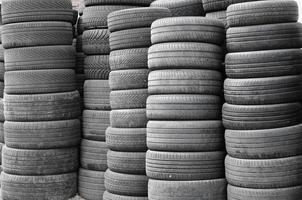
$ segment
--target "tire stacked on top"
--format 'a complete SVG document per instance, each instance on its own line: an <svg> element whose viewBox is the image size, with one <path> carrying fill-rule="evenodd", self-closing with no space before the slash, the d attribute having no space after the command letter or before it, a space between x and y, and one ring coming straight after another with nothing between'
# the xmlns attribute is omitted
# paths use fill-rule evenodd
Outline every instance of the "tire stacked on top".
<svg viewBox="0 0 302 200"><path fill-rule="evenodd" d="M4 74L5 70L4 63L4 50L2 45L1 36L2 25L1 8L1 2L0 5L0 98L3 98L4 84Z"/></svg>
<svg viewBox="0 0 302 200"><path fill-rule="evenodd" d="M146 167L147 175L150 179L148 196L150 200L164 200L168 199L195 200L226 200L226 183L224 171L224 161L225 155L223 135L223 127L221 117L222 95L222 77L221 73L224 54L219 45L225 40L224 24L218 20L201 17L177 17L157 20L152 24L151 33L152 45L149 50L148 57L148 64L150 72L148 82L147 117L149 121L147 127L147 145L149 149L146 156Z"/></svg>
<svg viewBox="0 0 302 200"><path fill-rule="evenodd" d="M268 199L281 200L287 199L296 200L301 199L302 193L302 123L302 109L299 99L301 93L300 72L302 64L302 24L296 22L298 18L298 9L296 1L278 1L262 1L237 4L228 7L227 18L230 27L227 31L227 47L229 52L225 58L227 78L224 86L226 103L223 107L223 120L226 131L225 136L228 155L225 162L227 179L229 184L228 189L228 200Z"/></svg>
<svg viewBox="0 0 302 200"><path fill-rule="evenodd" d="M202 4L202 0L156 0L149 6L154 7L161 7L168 8L171 12L173 17L184 16L204 16L204 13Z"/></svg>
<svg viewBox="0 0 302 200"><path fill-rule="evenodd" d="M2 17L3 21L2 38L5 60L5 75L4 114L5 118L4 129L4 134L6 146L4 146L2 164L3 169L1 195L3 199L47 199L52 198L63 200L75 195L77 190L78 150L80 135L80 122L78 118L80 114L79 101L80 96L76 89L74 68L75 64L75 53L72 43L73 36L72 29L73 14L71 0L4 0L2 4Z"/></svg>
<svg viewBox="0 0 302 200"><path fill-rule="evenodd" d="M146 114L146 101L148 94L147 86L148 70L147 60L148 48L151 44L150 35L150 29L152 22L158 19L171 16L170 11L166 8L137 8L118 11L111 13L108 17L109 31L110 29L110 46L111 50L110 57L110 66L112 71L109 77L110 87L112 91L110 97L110 102L112 109L110 116L110 122L111 126L106 130L106 140L109 150L107 157L109 170L105 173L105 186L107 191L104 194L104 200L117 200L121 199L126 200L147 200L147 188L148 180L145 169L146 148L146 125L147 121Z"/></svg>
<svg viewBox="0 0 302 200"><path fill-rule="evenodd" d="M84 62L84 71L86 80L84 86L84 101L83 124L83 138L81 146L81 166L79 178L79 195L88 200L101 200L105 191L104 182L104 174L107 168L107 149L105 139L105 132L110 123L110 90L108 78L110 70L109 63L109 55L110 51L109 42L109 32L107 22L107 15L113 11L140 6L149 6L150 0L140 1L128 1L130 2L111 0L84 0L85 6L83 13L80 31L84 32L80 39L82 44L81 48L85 55Z"/></svg>

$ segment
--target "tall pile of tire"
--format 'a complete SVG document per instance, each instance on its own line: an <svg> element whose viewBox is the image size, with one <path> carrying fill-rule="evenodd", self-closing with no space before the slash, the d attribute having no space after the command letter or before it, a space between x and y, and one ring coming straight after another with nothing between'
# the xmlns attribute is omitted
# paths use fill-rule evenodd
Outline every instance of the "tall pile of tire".
<svg viewBox="0 0 302 200"><path fill-rule="evenodd" d="M109 40L109 32L107 22L107 17L110 12L140 6L149 6L150 0L139 1L133 0L128 1L104 0L84 0L85 6L82 17L80 19L80 30L83 34L80 39L82 44L81 47L85 56L84 59L84 71L86 80L84 86L84 100L83 123L83 139L81 145L81 167L79 177L79 195L88 200L101 200L105 191L104 182L104 174L107 168L107 148L105 140L105 132L110 124L110 89L108 80L110 71L109 62L109 55L110 51Z"/></svg>
<svg viewBox="0 0 302 200"><path fill-rule="evenodd" d="M223 122L226 129L225 135L227 152L228 154L225 161L226 177L229 184L228 189L228 200L268 199L281 200L287 199L298 200L302 197L302 187L302 107L299 101L301 90L301 77L300 72L302 64L302 24L297 23L298 15L297 2L288 0L262 1L237 4L228 7L227 18L230 27L227 31L227 47L229 52L226 57L226 72L228 77L225 81L224 87L226 103L223 107Z"/></svg>
<svg viewBox="0 0 302 200"><path fill-rule="evenodd" d="M110 56L110 64L111 72L109 78L110 87L112 91L110 95L110 102L112 110L110 116L110 122L111 126L106 130L106 141L109 149L107 157L108 161L108 169L105 175L105 183L106 191L104 194L104 200L120 199L127 200L147 200L147 188L148 180L145 169L146 147L146 125L147 121L146 114L146 101L148 94L147 84L148 72L147 58L148 54L148 48L151 44L150 33L150 29L152 22L158 19L172 16L168 8L137 8L118 11L111 13L108 17L108 21L109 29L111 33L109 38L111 51Z"/></svg>
<svg viewBox="0 0 302 200"><path fill-rule="evenodd" d="M4 63L4 50L2 46L1 35L2 25L1 6L1 2L0 5L0 165L1 166L2 161L1 157L2 153L2 148L4 145L4 120L5 122L4 115L4 109L3 100L4 82L4 74L5 70ZM1 176L2 168L3 167L0 167L0 173ZM1 183L0 182L0 185L1 187ZM1 182L1 178L0 181Z"/></svg>
<svg viewBox="0 0 302 200"><path fill-rule="evenodd" d="M148 194L149 200L183 199L198 200L226 200L226 183L224 169L224 161L225 155L223 135L224 131L221 118L222 94L222 64L224 57L224 52L220 46L226 37L223 23L218 20L201 17L176 17L157 20L151 26L151 38L152 44L148 53L148 64L150 72L148 82L147 116L148 120L147 131L147 145L149 149L146 156L146 171L149 178L149 189Z"/></svg>
<svg viewBox="0 0 302 200"><path fill-rule="evenodd" d="M172 17L187 16L204 16L203 6L202 4L202 0L156 0L149 6L154 7L161 7L168 8L171 12L172 13Z"/></svg>
<svg viewBox="0 0 302 200"><path fill-rule="evenodd" d="M79 101L80 96L76 88L74 66L75 68L75 53L72 43L73 35L72 30L73 14L71 0L2 0L2 7L2 41L4 49L5 67L4 112L5 119L4 130L5 145L2 154L2 162L3 171L1 179L2 184L1 193L2 199L14 199L18 200L31 199L47 199L51 198L63 200L75 195L77 191L78 149L80 134L80 122L78 118L80 114Z"/></svg>

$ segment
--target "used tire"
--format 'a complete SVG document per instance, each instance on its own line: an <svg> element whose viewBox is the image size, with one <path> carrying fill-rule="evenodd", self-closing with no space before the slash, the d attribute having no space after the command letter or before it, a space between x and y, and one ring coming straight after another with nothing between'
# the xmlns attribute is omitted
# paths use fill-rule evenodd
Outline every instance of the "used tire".
<svg viewBox="0 0 302 200"><path fill-rule="evenodd" d="M207 18L216 19L220 20L224 25L227 29L228 28L227 21L226 10L222 10L218 11L206 13L205 17Z"/></svg>
<svg viewBox="0 0 302 200"><path fill-rule="evenodd" d="M242 3L252 1L260 1L258 0L202 0L203 4L203 9L204 7L205 12L209 13L210 12L224 10L226 10L228 6L233 5L231 4L235 4Z"/></svg>
<svg viewBox="0 0 302 200"><path fill-rule="evenodd" d="M84 96L83 100L84 102L84 106L86 109L95 110L110 110L110 91L109 84L108 80L86 80L84 84Z"/></svg>
<svg viewBox="0 0 302 200"><path fill-rule="evenodd" d="M103 196L103 200L148 200L148 197L138 197L132 196L118 195L110 193L106 191L105 191Z"/></svg>
<svg viewBox="0 0 302 200"><path fill-rule="evenodd" d="M136 69L147 69L148 67L148 48L130 48L132 49L127 49L121 50L111 51L109 61L111 70L113 71L117 70Z"/></svg>
<svg viewBox="0 0 302 200"><path fill-rule="evenodd" d="M104 5L111 5L109 4L116 5L114 4L121 5L123 4L128 5L134 5L145 6L149 6L151 2L155 1L153 0L84 0L86 6Z"/></svg>
<svg viewBox="0 0 302 200"><path fill-rule="evenodd" d="M84 31L83 36L83 46L82 44L83 52L87 55L105 55L110 54L109 37L109 30L107 29L92 29L94 30L90 30Z"/></svg>
<svg viewBox="0 0 302 200"><path fill-rule="evenodd" d="M148 95L148 90L146 89L135 89L133 90L122 90L112 91L110 95L110 104L112 109L131 109L142 108L146 108L146 102Z"/></svg>
<svg viewBox="0 0 302 200"><path fill-rule="evenodd" d="M142 128L146 127L147 121L146 113L146 109L124 109L122 110L112 110L110 114L110 122L112 127L117 128Z"/></svg>
<svg viewBox="0 0 302 200"><path fill-rule="evenodd" d="M147 88L148 86L148 73L149 73L148 69L135 69L131 70L122 70L112 71L109 76L109 82L111 90L121 90L134 89L138 89Z"/></svg>
<svg viewBox="0 0 302 200"><path fill-rule="evenodd" d="M98 79L107 80L109 76L110 71L109 60L109 56L107 55L94 55L92 56L86 56L84 62L84 70L86 77L86 79Z"/></svg>

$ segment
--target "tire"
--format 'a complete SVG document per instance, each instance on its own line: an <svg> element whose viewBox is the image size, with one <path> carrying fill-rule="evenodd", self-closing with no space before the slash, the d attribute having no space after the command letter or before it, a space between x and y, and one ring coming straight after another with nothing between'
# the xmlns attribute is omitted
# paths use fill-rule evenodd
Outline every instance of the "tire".
<svg viewBox="0 0 302 200"><path fill-rule="evenodd" d="M83 21L83 16L79 16L77 24L77 33L80 35L82 35L85 30L85 25Z"/></svg>
<svg viewBox="0 0 302 200"><path fill-rule="evenodd" d="M239 199L244 200L256 200L260 199L267 200L271 199L278 200L283 200L287 199L294 200L298 200L301 198L302 192L302 186L291 187L285 188L263 189L242 188L230 185L228 185L228 190L227 188L228 194L228 199L231 200L235 200Z"/></svg>
<svg viewBox="0 0 302 200"><path fill-rule="evenodd" d="M113 110L114 109L133 109L146 108L146 101L148 97L148 90L146 89L136 89L134 90L122 90L112 91L110 95L110 104Z"/></svg>
<svg viewBox="0 0 302 200"><path fill-rule="evenodd" d="M145 168L146 156L146 152L124 152L112 151L108 150L107 157L108 167L111 171L119 173L132 174L143 175L146 173Z"/></svg>
<svg viewBox="0 0 302 200"><path fill-rule="evenodd" d="M301 155L302 153L302 149L301 145L302 139L302 124L298 124L298 125L281 128L272 129L256 130L249 131L249 130L244 131L238 130L226 130L225 134L226 146L227 151L229 155L236 158L247 159L267 159L280 158Z"/></svg>
<svg viewBox="0 0 302 200"><path fill-rule="evenodd" d="M94 200L102 200L103 193L105 192L104 179L104 172L94 171L84 169L80 168L79 173L78 192L81 197L85 199Z"/></svg>
<svg viewBox="0 0 302 200"><path fill-rule="evenodd" d="M2 21L4 24L24 22L33 21L61 21L72 22L74 17L72 7L72 3L68 0L36 0L29 2L25 0L14 0L10 1L3 1L2 8Z"/></svg>
<svg viewBox="0 0 302 200"><path fill-rule="evenodd" d="M221 10L219 11L218 11L206 13L205 17L208 18L221 20L220 21L223 23L225 28L228 28L227 19L227 17L226 10Z"/></svg>
<svg viewBox="0 0 302 200"><path fill-rule="evenodd" d="M225 153L221 151L222 152L171 152L151 151L149 150L146 155L146 172L147 176L151 179L162 180L187 181L200 180L209 180L216 179L224 177L224 165Z"/></svg>
<svg viewBox="0 0 302 200"><path fill-rule="evenodd" d="M301 185L301 174L302 156L298 156L276 159L266 159L258 160L238 159L227 156L225 161L226 169L226 177L229 184L240 187L259 189L267 189L278 188L291 187Z"/></svg>
<svg viewBox="0 0 302 200"><path fill-rule="evenodd" d="M295 48L300 48L302 45L302 39L301 41L302 34L302 24L298 23L278 23L280 24L257 25L253 26L239 27L229 28L227 31L227 48L229 53L234 52L259 51L262 50L288 49Z"/></svg>
<svg viewBox="0 0 302 200"><path fill-rule="evenodd" d="M165 43L152 45L149 49L148 60L148 65L150 70L169 69L183 69L184 65L188 69L198 69L221 70L222 68L222 63L224 58L224 54L220 46L204 43L196 43L192 42L190 43L180 42L175 43Z"/></svg>
<svg viewBox="0 0 302 200"><path fill-rule="evenodd" d="M212 151L216 151L224 149L224 129L221 121L149 121L147 125L147 145L150 150L172 152L197 152Z"/></svg>
<svg viewBox="0 0 302 200"><path fill-rule="evenodd" d="M34 150L27 150L15 149L4 146L2 150L2 168L5 173L17 175L51 175L68 173L72 172L76 172L78 169L78 151L77 147L72 148L60 149Z"/></svg>
<svg viewBox="0 0 302 200"><path fill-rule="evenodd" d="M107 151L108 149L105 142L101 141L95 141L83 139L81 143L81 152L80 159L81 167L85 169L97 171L106 171L107 167Z"/></svg>
<svg viewBox="0 0 302 200"><path fill-rule="evenodd" d="M203 16L204 14L203 10L202 1L200 0L180 0L176 1L166 0L157 0L150 4L151 7L164 7L168 8L171 12L173 17L188 16Z"/></svg>
<svg viewBox="0 0 302 200"><path fill-rule="evenodd" d="M0 62L0 81L3 82L4 82L4 77L5 69L4 62Z"/></svg>
<svg viewBox="0 0 302 200"><path fill-rule="evenodd" d="M146 129L144 128L116 128L108 127L106 131L106 144L108 148L114 151L136 152L143 152L147 150L146 141Z"/></svg>
<svg viewBox="0 0 302 200"><path fill-rule="evenodd" d="M9 49L5 50L5 70L8 71L33 70L59 69L74 69L75 65L75 55L76 53L74 48L71 46L56 45L58 46L42 46L22 48L17 48Z"/></svg>
<svg viewBox="0 0 302 200"><path fill-rule="evenodd" d="M155 1L153 0L84 0L86 6L104 5L124 5L130 5L145 6L149 6L151 2Z"/></svg>
<svg viewBox="0 0 302 200"><path fill-rule="evenodd" d="M118 195L110 193L106 191L105 191L103 196L103 200L148 200L148 197L138 197L130 196Z"/></svg>
<svg viewBox="0 0 302 200"><path fill-rule="evenodd" d="M138 8L122 10L113 12L108 15L108 26L111 33L122 30L138 28L151 27L151 24L158 19L164 18L167 17L171 17L171 14L169 9L165 8L156 8L148 7L146 8Z"/></svg>
<svg viewBox="0 0 302 200"><path fill-rule="evenodd" d="M124 70L112 71L109 76L109 83L111 90L120 90L139 89L143 89L148 87L148 73L149 73L148 69L135 69L133 70Z"/></svg>
<svg viewBox="0 0 302 200"><path fill-rule="evenodd" d="M54 69L52 70L39 70L13 71L5 73L5 87L4 92L7 94L38 94L51 93L68 92L76 90L76 85L75 74L74 70L70 69Z"/></svg>
<svg viewBox="0 0 302 200"><path fill-rule="evenodd" d="M84 64L86 56L84 53L76 53L76 63L75 70L76 74L84 74Z"/></svg>
<svg viewBox="0 0 302 200"><path fill-rule="evenodd" d="M110 91L109 84L108 80L86 80L84 84L84 96L83 101L84 99L84 106L86 109L95 110L110 110Z"/></svg>
<svg viewBox="0 0 302 200"><path fill-rule="evenodd" d="M46 94L24 95L5 95L4 100L4 110L5 120L10 121L17 121L21 122L28 121L50 121L61 120L74 119L79 117L81 112L80 109L80 96L78 92L74 91L75 92L57 93Z"/></svg>
<svg viewBox="0 0 302 200"><path fill-rule="evenodd" d="M82 49L83 47L83 52L87 55L105 55L110 54L109 37L109 30L107 29L93 29L95 30L90 30L84 31L83 36L83 44Z"/></svg>
<svg viewBox="0 0 302 200"><path fill-rule="evenodd" d="M151 46L151 32L150 27L146 27L148 28L140 28L130 29L118 31L111 33L109 37L110 47L111 51L124 49L137 48L146 48Z"/></svg>
<svg viewBox="0 0 302 200"><path fill-rule="evenodd" d="M226 102L231 104L244 105L255 105L272 104L285 103L296 102L299 98L301 94L301 75L295 75L293 76L285 76L265 78L237 79L226 79L224 85L224 94Z"/></svg>
<svg viewBox="0 0 302 200"><path fill-rule="evenodd" d="M0 62L4 62L4 49L2 44L0 44Z"/></svg>
<svg viewBox="0 0 302 200"><path fill-rule="evenodd" d="M4 144L4 123L2 122L0 122L0 143Z"/></svg>
<svg viewBox="0 0 302 200"><path fill-rule="evenodd" d="M75 147L79 145L80 140L81 136L80 126L81 124L79 119L75 119L73 120L54 121L36 122L17 122L7 121L4 123L5 137L6 146L11 148L22 149L54 149L71 147Z"/></svg>
<svg viewBox="0 0 302 200"><path fill-rule="evenodd" d="M204 180L196 181L166 181L150 179L148 186L148 194L149 200L165 200L169 199L170 200L174 199L181 200L199 200L203 199L212 200L224 200L227 198L226 189L227 184L225 179Z"/></svg>
<svg viewBox="0 0 302 200"><path fill-rule="evenodd" d="M302 50L298 49L285 49L283 50L273 50L263 51L230 53L226 55L225 63L226 65L226 73L229 78L257 78L272 77L292 75L296 75L300 74L301 64Z"/></svg>
<svg viewBox="0 0 302 200"><path fill-rule="evenodd" d="M84 70L86 77L86 79L90 79L94 80L96 79L107 80L109 76L110 71L109 60L109 56L107 55L95 55L93 56L86 56L84 62Z"/></svg>
<svg viewBox="0 0 302 200"><path fill-rule="evenodd" d="M0 122L4 122L5 121L4 112L4 99L2 98L0 98Z"/></svg>
<svg viewBox="0 0 302 200"><path fill-rule="evenodd" d="M83 52L83 34L79 35L75 38L76 42L76 51L79 52Z"/></svg>
<svg viewBox="0 0 302 200"><path fill-rule="evenodd" d="M235 4L228 7L227 12L227 19L229 27L245 26L265 24L283 23L294 22L298 22L298 6L297 2L289 0L283 1L279 0L272 2L268 1L254 2L249 2L241 4Z"/></svg>
<svg viewBox="0 0 302 200"><path fill-rule="evenodd" d="M110 67L112 71L118 70L137 69L147 69L148 67L148 48L130 48L132 49L127 49L121 50L111 51L109 59Z"/></svg>
<svg viewBox="0 0 302 200"><path fill-rule="evenodd" d="M2 27L2 42L4 48L6 49L24 47L40 46L59 45L71 45L73 40L72 25L66 22L25 22L27 23L22 23L8 24Z"/></svg>
<svg viewBox="0 0 302 200"><path fill-rule="evenodd" d="M105 174L105 187L108 192L119 195L136 196L147 196L147 190L148 180L147 176L143 175L134 175L118 173L107 170Z"/></svg>
<svg viewBox="0 0 302 200"><path fill-rule="evenodd" d="M151 71L148 78L148 90L149 94L206 94L222 96L222 76L219 72L211 70L192 70L181 69L177 70L159 70Z"/></svg>
<svg viewBox="0 0 302 200"><path fill-rule="evenodd" d="M225 28L222 22L215 20L205 18L197 17L185 17L183 18L180 17L176 18L166 18L157 20L152 24L151 31L151 38L152 44L155 44L169 42L199 42L210 43L220 45L225 39Z"/></svg>
<svg viewBox="0 0 302 200"><path fill-rule="evenodd" d="M147 118L150 120L217 120L221 118L221 105L222 103L220 97L211 95L153 95L148 97L147 102Z"/></svg>
<svg viewBox="0 0 302 200"><path fill-rule="evenodd" d="M300 103L277 104L267 105L232 105L227 103L223 105L222 111L223 123L226 129L237 130L248 130L265 129L269 129L285 127L295 125L301 123L301 117L302 107Z"/></svg>
<svg viewBox="0 0 302 200"><path fill-rule="evenodd" d="M4 93L4 82L1 82L0 80L0 97L2 100ZM1 117L0 115L0 119L1 121Z"/></svg>
<svg viewBox="0 0 302 200"><path fill-rule="evenodd" d="M3 172L1 176L2 181L1 194L3 199L14 199L18 200L33 199L46 199L50 197L54 197L58 200L63 200L68 199L75 196L77 191L77 173L72 173L56 175L44 176L27 176L11 175ZM32 187L34 184L34 188Z"/></svg>
<svg viewBox="0 0 302 200"><path fill-rule="evenodd" d="M93 6L87 7L85 8L83 13L82 20L84 30L95 29L108 27L107 20L107 16L112 12L119 10L134 8L136 8L136 6L124 5L99 5L97 6Z"/></svg>
<svg viewBox="0 0 302 200"><path fill-rule="evenodd" d="M110 124L110 111L96 110L84 110L83 113L82 121L83 131L83 138L88 140L101 141L105 141L105 133Z"/></svg>
<svg viewBox="0 0 302 200"><path fill-rule="evenodd" d="M145 128L147 123L146 110L147 109L125 109L121 110L112 110L110 114L110 119L111 127L118 128Z"/></svg>
<svg viewBox="0 0 302 200"><path fill-rule="evenodd" d="M232 5L233 4L242 3L252 1L260 1L258 0L202 0L203 2L203 7L205 11L207 13L215 11L226 10L228 6Z"/></svg>

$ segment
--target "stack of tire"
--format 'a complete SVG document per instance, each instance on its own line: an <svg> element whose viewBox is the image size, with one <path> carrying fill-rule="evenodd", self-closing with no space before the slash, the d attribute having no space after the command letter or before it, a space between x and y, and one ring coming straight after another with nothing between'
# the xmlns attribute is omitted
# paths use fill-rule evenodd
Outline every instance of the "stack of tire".
<svg viewBox="0 0 302 200"><path fill-rule="evenodd" d="M2 44L1 37L2 23L1 10L0 12L0 98L3 98L4 84L4 74L5 70L4 63L4 50ZM1 2L0 4L0 11L1 9Z"/></svg>
<svg viewBox="0 0 302 200"><path fill-rule="evenodd" d="M203 6L202 4L202 0L156 0L149 6L154 7L162 7L167 8L170 10L173 17L184 16L204 16Z"/></svg>
<svg viewBox="0 0 302 200"><path fill-rule="evenodd" d="M227 19L230 27L227 31L227 47L229 52L225 58L227 78L224 87L226 103L223 107L223 122L226 129L225 137L228 156L225 162L227 180L229 184L228 189L228 200L267 199L282 200L287 199L296 200L301 199L302 193L302 107L299 101L301 90L301 77L300 73L302 61L302 24L297 23L298 15L297 2L288 0L261 1L236 4L227 8Z"/></svg>
<svg viewBox="0 0 302 200"><path fill-rule="evenodd" d="M4 135L6 144L3 148L2 156L3 166L1 195L3 199L47 199L51 198L60 199L67 199L74 196L77 191L78 151L80 136L80 122L78 118L80 114L79 102L80 96L76 88L74 66L75 68L75 52L72 44L73 36L72 27L73 17L72 4L70 0L3 0L2 5L2 17L3 21L2 34L2 40L4 49L5 63L4 116L5 116Z"/></svg>
<svg viewBox="0 0 302 200"><path fill-rule="evenodd" d="M105 200L119 199L128 200L147 200L147 189L148 180L145 169L146 147L146 126L147 122L146 113L146 100L148 96L147 82L148 76L148 67L147 62L148 48L151 44L150 35L150 29L152 22L157 19L171 16L170 11L166 8L137 8L135 9L129 9L113 12L108 17L108 22L110 33L110 63L111 71L109 79L110 87L112 91L110 95L110 102L112 110L110 116L110 121L111 127L108 128L106 134L106 141L109 149L107 157L108 167L105 176L105 183L106 191L103 196Z"/></svg>
<svg viewBox="0 0 302 200"><path fill-rule="evenodd" d="M221 118L222 94L222 87L223 83L221 70L224 57L224 53L220 45L225 39L224 25L221 21L202 17L177 17L157 20L151 26L151 40L153 45L149 48L148 59L148 64L150 72L148 82L147 116L148 120L147 131L147 145L149 149L146 156L146 171L149 178L149 200L184 199L196 200L205 199L226 200L226 183L224 169L224 161L225 155L223 135L224 131Z"/></svg>

